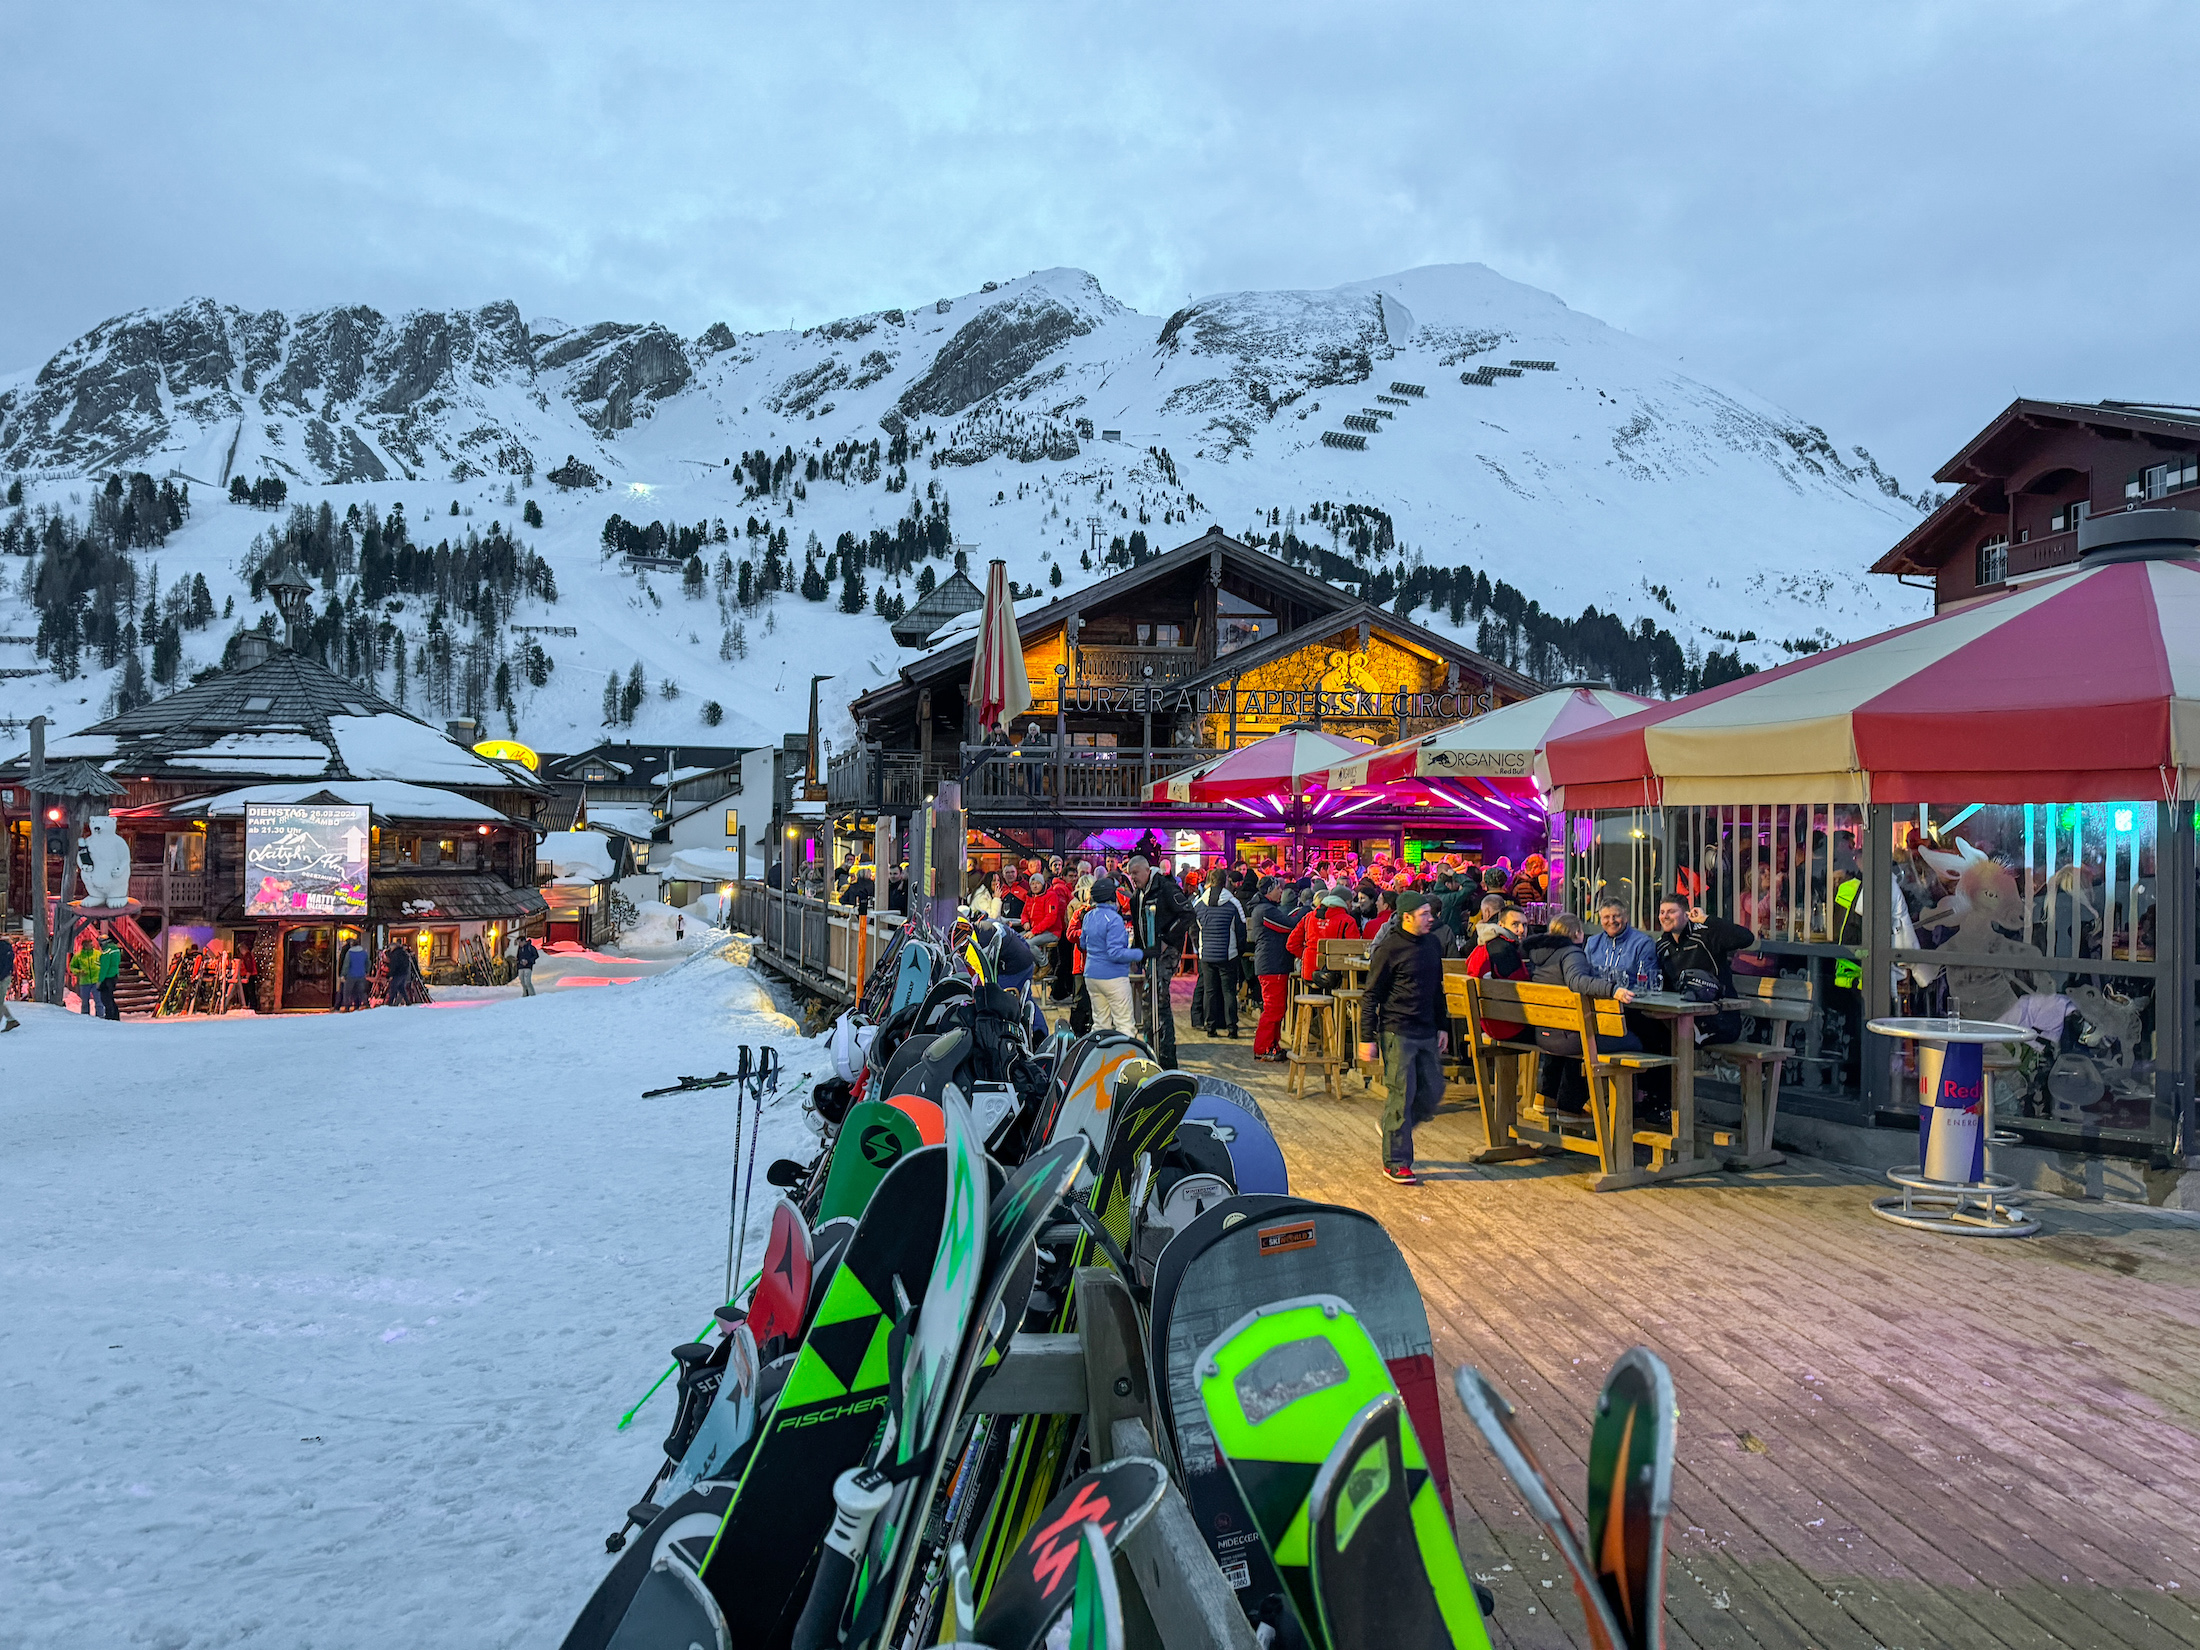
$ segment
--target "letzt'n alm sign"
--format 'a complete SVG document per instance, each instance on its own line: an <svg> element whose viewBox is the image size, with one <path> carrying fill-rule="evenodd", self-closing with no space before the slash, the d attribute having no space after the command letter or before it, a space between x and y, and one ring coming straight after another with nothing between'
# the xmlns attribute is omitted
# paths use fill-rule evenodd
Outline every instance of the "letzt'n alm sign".
<svg viewBox="0 0 2200 1650"><path fill-rule="evenodd" d="M247 914L255 916L323 916L363 919L367 910L368 846L371 839L370 810L365 805L246 804L245 890Z"/></svg>

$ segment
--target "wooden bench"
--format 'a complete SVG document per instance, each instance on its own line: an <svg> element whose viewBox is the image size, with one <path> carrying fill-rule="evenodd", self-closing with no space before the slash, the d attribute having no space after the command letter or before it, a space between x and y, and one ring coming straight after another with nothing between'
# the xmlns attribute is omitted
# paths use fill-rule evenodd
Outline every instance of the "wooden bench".
<svg viewBox="0 0 2200 1650"><path fill-rule="evenodd" d="M1741 1042L1706 1044L1699 1052L1731 1062L1738 1068L1741 1080L1743 1117L1739 1140L1724 1129L1713 1133L1713 1146L1741 1148L1726 1160L1728 1168L1751 1169L1783 1164L1785 1156L1774 1148L1773 1138L1783 1064L1797 1053L1786 1046L1787 1026L1809 1019L1812 1002L1811 983L1805 976L1739 977L1734 998L1721 999L1720 1008L1770 1022L1770 1041L1762 1043Z"/></svg>
<svg viewBox="0 0 2200 1650"><path fill-rule="evenodd" d="M1469 977L1465 983L1479 1084L1482 1061L1506 1046L1490 1041L1480 1028L1491 1019L1577 1035L1590 1098L1586 1118L1577 1121L1517 1102L1506 1132L1519 1143L1583 1153L1600 1159L1601 1172L1590 1180L1591 1191L1611 1191L1720 1168L1718 1160L1696 1157L1693 1141L1673 1131L1686 1125L1693 1108L1677 1104L1671 1110L1678 1122L1661 1131L1635 1127L1634 1086L1640 1073L1676 1066L1673 1056L1604 1049L1599 1042L1616 1042L1628 1034L1623 1007L1609 998L1593 998L1564 986ZM1500 1144L1491 1108L1495 1082L1483 1090L1490 1146ZM1650 1164L1638 1168L1633 1158L1636 1144L1650 1147Z"/></svg>

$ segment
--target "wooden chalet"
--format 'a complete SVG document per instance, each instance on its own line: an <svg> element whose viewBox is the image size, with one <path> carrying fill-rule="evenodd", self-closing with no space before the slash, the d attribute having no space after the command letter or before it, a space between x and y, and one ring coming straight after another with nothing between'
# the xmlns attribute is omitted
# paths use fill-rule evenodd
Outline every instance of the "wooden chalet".
<svg viewBox="0 0 2200 1650"><path fill-rule="evenodd" d="M1151 829L1181 853L1280 857L1292 800L1220 806L1150 804L1150 783L1299 723L1379 744L1440 726L1540 692L1540 685L1436 631L1415 625L1212 528L1204 536L1018 618L1033 708L1010 732L1015 749L979 742L965 701L976 631L933 648L851 705L860 740L830 762L826 798L839 832L863 830L880 814L904 818L947 780L961 780L976 866L987 867L989 854L1127 846ZM1468 815L1409 801L1335 809L1311 823L1310 840L1368 859L1375 853L1492 848L1488 830Z"/></svg>
<svg viewBox="0 0 2200 1650"><path fill-rule="evenodd" d="M246 661L138 709L46 743L47 770L86 762L123 787L107 808L132 850L131 896L142 909L114 922L132 969L153 987L184 946L255 952L261 1010L331 1008L336 960L352 942L412 945L428 977L455 976L468 958L492 956L516 929L541 933L545 907L537 883L536 847L549 788L518 762L492 760L471 750L472 722L438 729L319 664L249 633ZM246 910L245 811L253 803L361 805L370 811L366 929L327 917L269 917ZM7 910L27 917L37 880L31 849L34 797L27 753L0 764L0 814L8 848ZM50 830L44 888L57 897L74 870L73 842Z"/></svg>
<svg viewBox="0 0 2200 1650"><path fill-rule="evenodd" d="M2018 399L1935 474L1935 480L1955 485L1957 491L1874 565L1876 573L1931 579L1938 612L2077 562L2079 522L2134 507L2155 507L2200 487L2200 407L2111 402L2084 404Z"/></svg>

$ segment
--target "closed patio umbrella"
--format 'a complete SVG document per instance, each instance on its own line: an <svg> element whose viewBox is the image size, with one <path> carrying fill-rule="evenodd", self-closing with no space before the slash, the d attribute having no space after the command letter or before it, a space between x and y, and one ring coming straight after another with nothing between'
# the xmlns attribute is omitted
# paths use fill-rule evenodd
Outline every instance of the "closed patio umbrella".
<svg viewBox="0 0 2200 1650"><path fill-rule="evenodd" d="M980 632L969 685L969 703L976 709L979 725L990 730L1028 711L1032 703L1005 561L997 558L990 563L983 606Z"/></svg>

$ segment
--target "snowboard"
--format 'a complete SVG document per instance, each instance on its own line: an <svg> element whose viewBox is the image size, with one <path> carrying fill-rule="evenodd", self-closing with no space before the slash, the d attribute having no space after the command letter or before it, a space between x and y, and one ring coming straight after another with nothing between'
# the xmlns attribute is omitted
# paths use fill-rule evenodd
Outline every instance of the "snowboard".
<svg viewBox="0 0 2200 1650"><path fill-rule="evenodd" d="M933 958L929 946L911 941L903 947L896 967L895 982L884 1018L921 1001L930 987L933 968Z"/></svg>
<svg viewBox="0 0 2200 1650"><path fill-rule="evenodd" d="M683 1645L688 1650L730 1650L730 1638L724 1613L698 1574L701 1557L710 1539L713 1522L707 1515L695 1515L677 1521L651 1547L651 1561L606 1650L670 1650Z"/></svg>
<svg viewBox="0 0 2200 1650"><path fill-rule="evenodd" d="M1089 1151L1079 1138L1055 1144L1021 1168L994 1201L984 1234L982 1288L972 1304L950 1384L940 1395L939 1411L948 1417L961 1417L976 1386L996 1362L1022 1316L1021 1302L1029 1296L1037 1239L1076 1180ZM897 1622L921 1553L917 1527L945 1492L956 1454L943 1446L935 1420L929 1465L908 1485L910 1493L899 1502L900 1526L890 1530L884 1517L874 1529L864 1571L854 1597L854 1628L845 1641L850 1650L878 1641Z"/></svg>
<svg viewBox="0 0 2200 1650"><path fill-rule="evenodd" d="M1356 1650L1331 1643L1323 1633L1310 1567L1311 1491L1338 1440L1376 1399L1397 1394L1381 1350L1345 1301L1332 1294L1312 1294L1256 1307L1222 1330L1200 1353L1193 1369L1210 1435L1310 1646ZM1432 1578L1449 1637L1441 1643L1487 1647L1487 1635L1455 1551L1449 1520L1431 1481L1430 1465L1408 1420L1400 1423L1402 1489L1421 1553L1450 1548L1450 1574ZM1392 1564L1412 1562L1407 1555L1393 1553Z"/></svg>
<svg viewBox="0 0 2200 1650"><path fill-rule="evenodd" d="M1410 1423L1395 1392L1373 1398L1347 1425L1316 1475L1309 1493L1309 1574L1322 1632L1332 1650L1385 1650L1391 1646L1487 1646L1487 1636L1450 1525L1425 1478L1415 1491L1406 1463ZM1463 1638L1453 1628L1471 1621L1478 1631Z"/></svg>
<svg viewBox="0 0 2200 1650"><path fill-rule="evenodd" d="M917 1124L906 1113L880 1101L862 1101L851 1107L834 1143L819 1211L820 1224L845 1216L860 1218L881 1178L905 1155L923 1146Z"/></svg>
<svg viewBox="0 0 2200 1650"><path fill-rule="evenodd" d="M1250 1109L1203 1087L1188 1109L1186 1122L1207 1122L1230 1155L1235 1187L1240 1194L1271 1193L1281 1194L1289 1192L1288 1171L1273 1133L1257 1110Z"/></svg>
<svg viewBox="0 0 2200 1650"><path fill-rule="evenodd" d="M766 1360L775 1355L773 1341L782 1339L789 1344L799 1337L807 1309L813 1259L811 1233L796 1205L782 1197L774 1209L762 1271L749 1303L746 1322L756 1348Z"/></svg>
<svg viewBox="0 0 2200 1650"><path fill-rule="evenodd" d="M1664 1529L1669 1512L1677 1414L1670 1373L1653 1353L1638 1347L1621 1356L1606 1377L1592 1429L1588 1462L1587 1551L1596 1580L1631 1650L1662 1650Z"/></svg>
<svg viewBox="0 0 2200 1650"><path fill-rule="evenodd" d="M1251 1524L1234 1480L1222 1467L1193 1373L1200 1351L1250 1304L1324 1293L1346 1300L1380 1349L1418 1435L1427 1437L1438 1502L1448 1509L1451 1498L1434 1358L1426 1311L1411 1273L1388 1233L1362 1210L1273 1197L1257 1205L1241 1197L1208 1211L1163 1251L1163 1266L1175 1270L1166 1298L1158 1269L1149 1328L1158 1396L1183 1471L1186 1500L1219 1565L1251 1607L1275 1593L1279 1582L1261 1546L1251 1538ZM1229 1217L1243 1206L1251 1217L1234 1223Z"/></svg>
<svg viewBox="0 0 2200 1650"><path fill-rule="evenodd" d="M707 1529L714 1529L733 1499L734 1485L725 1482L704 1484L670 1500L663 1510L625 1549L579 1612L560 1650L594 1650L608 1645L653 1566L660 1544L674 1528L706 1529L705 1525L684 1523L699 1517L707 1520Z"/></svg>
<svg viewBox="0 0 2200 1650"><path fill-rule="evenodd" d="M1075 1582L1074 1555L1079 1530L1089 1524L1099 1527L1111 1550L1121 1546L1159 1503L1167 1485L1166 1469L1152 1457L1121 1457L1081 1475L1045 1506L1032 1530L1009 1560L980 1613L974 1638L994 1650L1036 1650L1071 1600Z"/></svg>
<svg viewBox="0 0 2200 1650"><path fill-rule="evenodd" d="M1143 1045L1118 1033L1095 1034L1096 1039L1104 1036L1109 1040L1089 1042L1064 1082L1062 1097L1049 1122L1045 1138L1056 1141L1072 1131L1083 1133L1097 1148L1104 1148L1113 1104L1113 1082L1117 1073L1130 1061L1148 1059Z"/></svg>
<svg viewBox="0 0 2200 1650"><path fill-rule="evenodd" d="M1198 1077L1201 1095L1210 1095L1238 1106L1266 1125L1265 1113L1258 1100L1252 1092L1241 1085L1209 1073L1203 1073Z"/></svg>
<svg viewBox="0 0 2200 1650"><path fill-rule="evenodd" d="M801 1601L800 1584L832 1515L832 1485L837 1472L859 1461L875 1436L889 1401L888 1343L899 1285L918 1305L936 1255L946 1202L947 1154L943 1147L908 1152L880 1179L744 1469L739 1488L701 1565L702 1576L725 1613L736 1645L762 1650L781 1638Z"/></svg>

